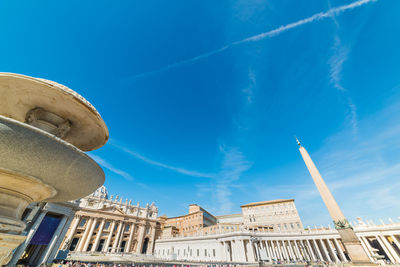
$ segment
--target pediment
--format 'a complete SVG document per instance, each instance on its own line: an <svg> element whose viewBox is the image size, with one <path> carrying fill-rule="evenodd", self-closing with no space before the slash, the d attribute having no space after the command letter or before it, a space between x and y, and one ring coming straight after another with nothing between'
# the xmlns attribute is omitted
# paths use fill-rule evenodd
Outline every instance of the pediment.
<svg viewBox="0 0 400 267"><path fill-rule="evenodd" d="M121 209L121 208L113 206L107 206L109 207L104 207L101 209L100 210L100 211L104 211L118 214L125 215L127 214Z"/></svg>

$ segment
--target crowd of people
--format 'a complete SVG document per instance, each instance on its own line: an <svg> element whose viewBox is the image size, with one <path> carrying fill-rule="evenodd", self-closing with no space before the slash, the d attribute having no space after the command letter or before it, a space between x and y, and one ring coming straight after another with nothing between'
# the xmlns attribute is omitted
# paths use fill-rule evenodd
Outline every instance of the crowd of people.
<svg viewBox="0 0 400 267"><path fill-rule="evenodd" d="M188 265L182 264L176 265L178 264L150 263L125 263L95 262L91 262L71 261L67 261L61 260L63 261L57 261L53 262L52 267L223 267L222 265ZM235 267L235 265L224 265L224 267L227 267L232 266L230 267Z"/></svg>
<svg viewBox="0 0 400 267"><path fill-rule="evenodd" d="M55 261L51 267L243 267L243 265L233 264L201 264L195 265L163 263L121 263L99 262L92 262L70 261ZM327 262L321 262L312 264L308 262L300 263L275 262L273 263L260 263L258 267L279 266L288 266L292 267L299 266L309 267L313 266L317 267L321 266L338 266Z"/></svg>

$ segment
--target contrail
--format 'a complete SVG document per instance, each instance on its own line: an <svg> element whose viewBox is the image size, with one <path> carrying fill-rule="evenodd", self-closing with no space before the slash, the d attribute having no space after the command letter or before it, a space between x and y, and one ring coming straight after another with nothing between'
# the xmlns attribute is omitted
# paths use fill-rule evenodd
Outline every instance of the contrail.
<svg viewBox="0 0 400 267"><path fill-rule="evenodd" d="M300 26L324 19L328 17L334 17L339 15L345 11L353 9L359 7L368 3L378 1L376 0L359 0L350 4L332 8L325 12L321 12L313 15L310 17L285 25L283 25L273 30L266 32L253 36L237 41L231 43L225 46L220 48L200 55L189 59L174 63L153 71L146 72L129 77L128 79L133 80L137 78L159 73L195 62L202 59L207 58L220 53L230 48L244 43L253 42L278 35L281 33Z"/></svg>
<svg viewBox="0 0 400 267"><path fill-rule="evenodd" d="M119 145L114 142L109 142L111 145L120 150L131 155L132 156L145 162L152 165L157 166L177 172L186 175L195 177L199 177L212 178L215 176L212 174L204 173L196 172L198 171L193 171L182 168L169 165L159 162L155 161L144 156L135 151L129 149L124 146ZM105 166L106 168L111 169L109 168Z"/></svg>

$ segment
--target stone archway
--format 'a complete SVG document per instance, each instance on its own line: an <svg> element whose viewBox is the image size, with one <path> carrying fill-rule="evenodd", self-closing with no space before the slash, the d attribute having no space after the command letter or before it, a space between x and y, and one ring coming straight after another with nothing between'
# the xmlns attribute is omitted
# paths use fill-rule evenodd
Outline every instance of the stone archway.
<svg viewBox="0 0 400 267"><path fill-rule="evenodd" d="M144 241L141 253L144 254L148 253L147 252L148 247L149 243L149 239L147 236L144 240Z"/></svg>

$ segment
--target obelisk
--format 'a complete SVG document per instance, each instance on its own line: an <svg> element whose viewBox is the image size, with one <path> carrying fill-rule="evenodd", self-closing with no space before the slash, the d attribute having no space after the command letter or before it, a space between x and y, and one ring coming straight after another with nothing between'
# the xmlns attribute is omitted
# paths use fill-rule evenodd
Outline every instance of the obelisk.
<svg viewBox="0 0 400 267"><path fill-rule="evenodd" d="M360 241L355 234L353 229L346 218L343 214L332 194L323 179L308 153L307 151L296 138L297 143L299 146L299 150L306 165L323 200L327 208L334 223L335 227L339 234L348 256L350 257L352 263L356 264L365 265L371 265L372 263L362 246Z"/></svg>

